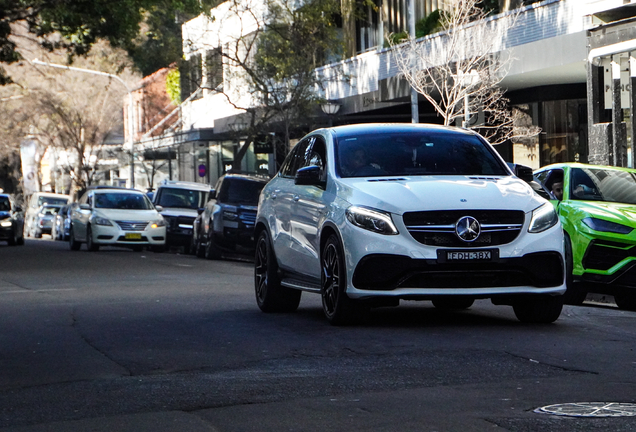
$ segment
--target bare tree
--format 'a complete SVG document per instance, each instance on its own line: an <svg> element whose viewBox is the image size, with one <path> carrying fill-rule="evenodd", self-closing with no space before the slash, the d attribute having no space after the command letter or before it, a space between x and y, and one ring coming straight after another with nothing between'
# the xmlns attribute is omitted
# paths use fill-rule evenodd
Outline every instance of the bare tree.
<svg viewBox="0 0 636 432"><path fill-rule="evenodd" d="M122 101L126 91L121 84L106 77L71 71L65 71L44 66L34 66L25 60L7 67L15 83L0 88L0 110L7 121L0 125L0 132L4 133L3 147L7 152L15 151L28 133L38 140L42 146L61 156L59 168L73 178L73 190L81 189L93 183L100 151L109 134L122 127ZM112 49L107 42L101 41L95 45L89 56L77 59L74 65L81 68L114 73L126 69L127 57L123 51ZM47 53L24 31L14 31L22 53L34 58L39 58L52 63L66 63L66 56L62 53ZM123 76L129 82L138 78L126 70Z"/></svg>
<svg viewBox="0 0 636 432"><path fill-rule="evenodd" d="M440 34L417 40L411 37L404 43L393 46L396 60L400 71L412 87L426 99L443 119L445 125L460 124L465 127L477 130L494 144L502 143L516 136L525 136L539 133L537 128L520 127L518 120L523 114L510 108L508 100L504 97L505 91L500 84L507 74L512 58L503 45L506 34L516 22L518 11L513 11L490 18L480 5L483 0L450 0L447 9L441 13Z"/></svg>

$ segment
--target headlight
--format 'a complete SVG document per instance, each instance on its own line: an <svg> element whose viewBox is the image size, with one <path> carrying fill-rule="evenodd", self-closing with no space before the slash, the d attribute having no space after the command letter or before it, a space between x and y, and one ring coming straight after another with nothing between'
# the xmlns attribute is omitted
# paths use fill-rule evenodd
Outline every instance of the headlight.
<svg viewBox="0 0 636 432"><path fill-rule="evenodd" d="M105 218L101 217L94 217L93 219L93 223L97 224L95 225L109 226L113 226L112 222L109 220Z"/></svg>
<svg viewBox="0 0 636 432"><path fill-rule="evenodd" d="M150 225L150 227L154 229L155 228L166 226L165 220L163 219L158 219L160 220L153 221Z"/></svg>
<svg viewBox="0 0 636 432"><path fill-rule="evenodd" d="M392 235L399 234L391 218L390 214L377 211L361 207L353 206L346 209L346 217L352 224L358 227L378 233L388 235Z"/></svg>
<svg viewBox="0 0 636 432"><path fill-rule="evenodd" d="M12 226L12 222L9 220L4 220L0 222L0 226L5 227L10 227Z"/></svg>
<svg viewBox="0 0 636 432"><path fill-rule="evenodd" d="M532 211L532 216L528 230L528 232L533 233L539 233L544 231L552 227L558 223L558 217L554 207L554 206L549 202L536 209Z"/></svg>
<svg viewBox="0 0 636 432"><path fill-rule="evenodd" d="M633 229L630 227L620 224L600 219L589 217L582 219L582 222L590 228L596 231L604 232L608 232L622 234L629 234Z"/></svg>

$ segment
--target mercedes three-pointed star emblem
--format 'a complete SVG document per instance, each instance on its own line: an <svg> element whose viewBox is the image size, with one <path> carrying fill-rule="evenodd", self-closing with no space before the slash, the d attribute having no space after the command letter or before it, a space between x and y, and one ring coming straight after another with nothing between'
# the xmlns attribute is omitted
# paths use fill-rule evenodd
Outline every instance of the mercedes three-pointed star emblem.
<svg viewBox="0 0 636 432"><path fill-rule="evenodd" d="M479 222L474 218L470 216L464 216L457 221L455 229L456 235L462 240L466 242L473 242L479 237L481 229Z"/></svg>

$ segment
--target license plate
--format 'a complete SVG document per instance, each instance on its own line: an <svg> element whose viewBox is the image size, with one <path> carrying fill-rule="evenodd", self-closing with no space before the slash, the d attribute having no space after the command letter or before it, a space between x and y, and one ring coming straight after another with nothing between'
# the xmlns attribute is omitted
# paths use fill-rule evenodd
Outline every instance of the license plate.
<svg viewBox="0 0 636 432"><path fill-rule="evenodd" d="M438 262L479 262L492 261L498 258L498 249L490 249L488 250L451 250L438 251Z"/></svg>
<svg viewBox="0 0 636 432"><path fill-rule="evenodd" d="M140 240L142 236L141 237L141 233L125 233L125 239L128 240Z"/></svg>

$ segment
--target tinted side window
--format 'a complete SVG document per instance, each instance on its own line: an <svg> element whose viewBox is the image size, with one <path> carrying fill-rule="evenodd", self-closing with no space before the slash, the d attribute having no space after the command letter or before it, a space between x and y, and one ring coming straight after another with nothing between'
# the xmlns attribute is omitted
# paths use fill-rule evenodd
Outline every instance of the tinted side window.
<svg viewBox="0 0 636 432"><path fill-rule="evenodd" d="M309 144L314 141L312 137L298 143L290 153L287 158L281 170L281 175L285 177L294 177L297 170L301 167L305 165L306 159L306 152Z"/></svg>

